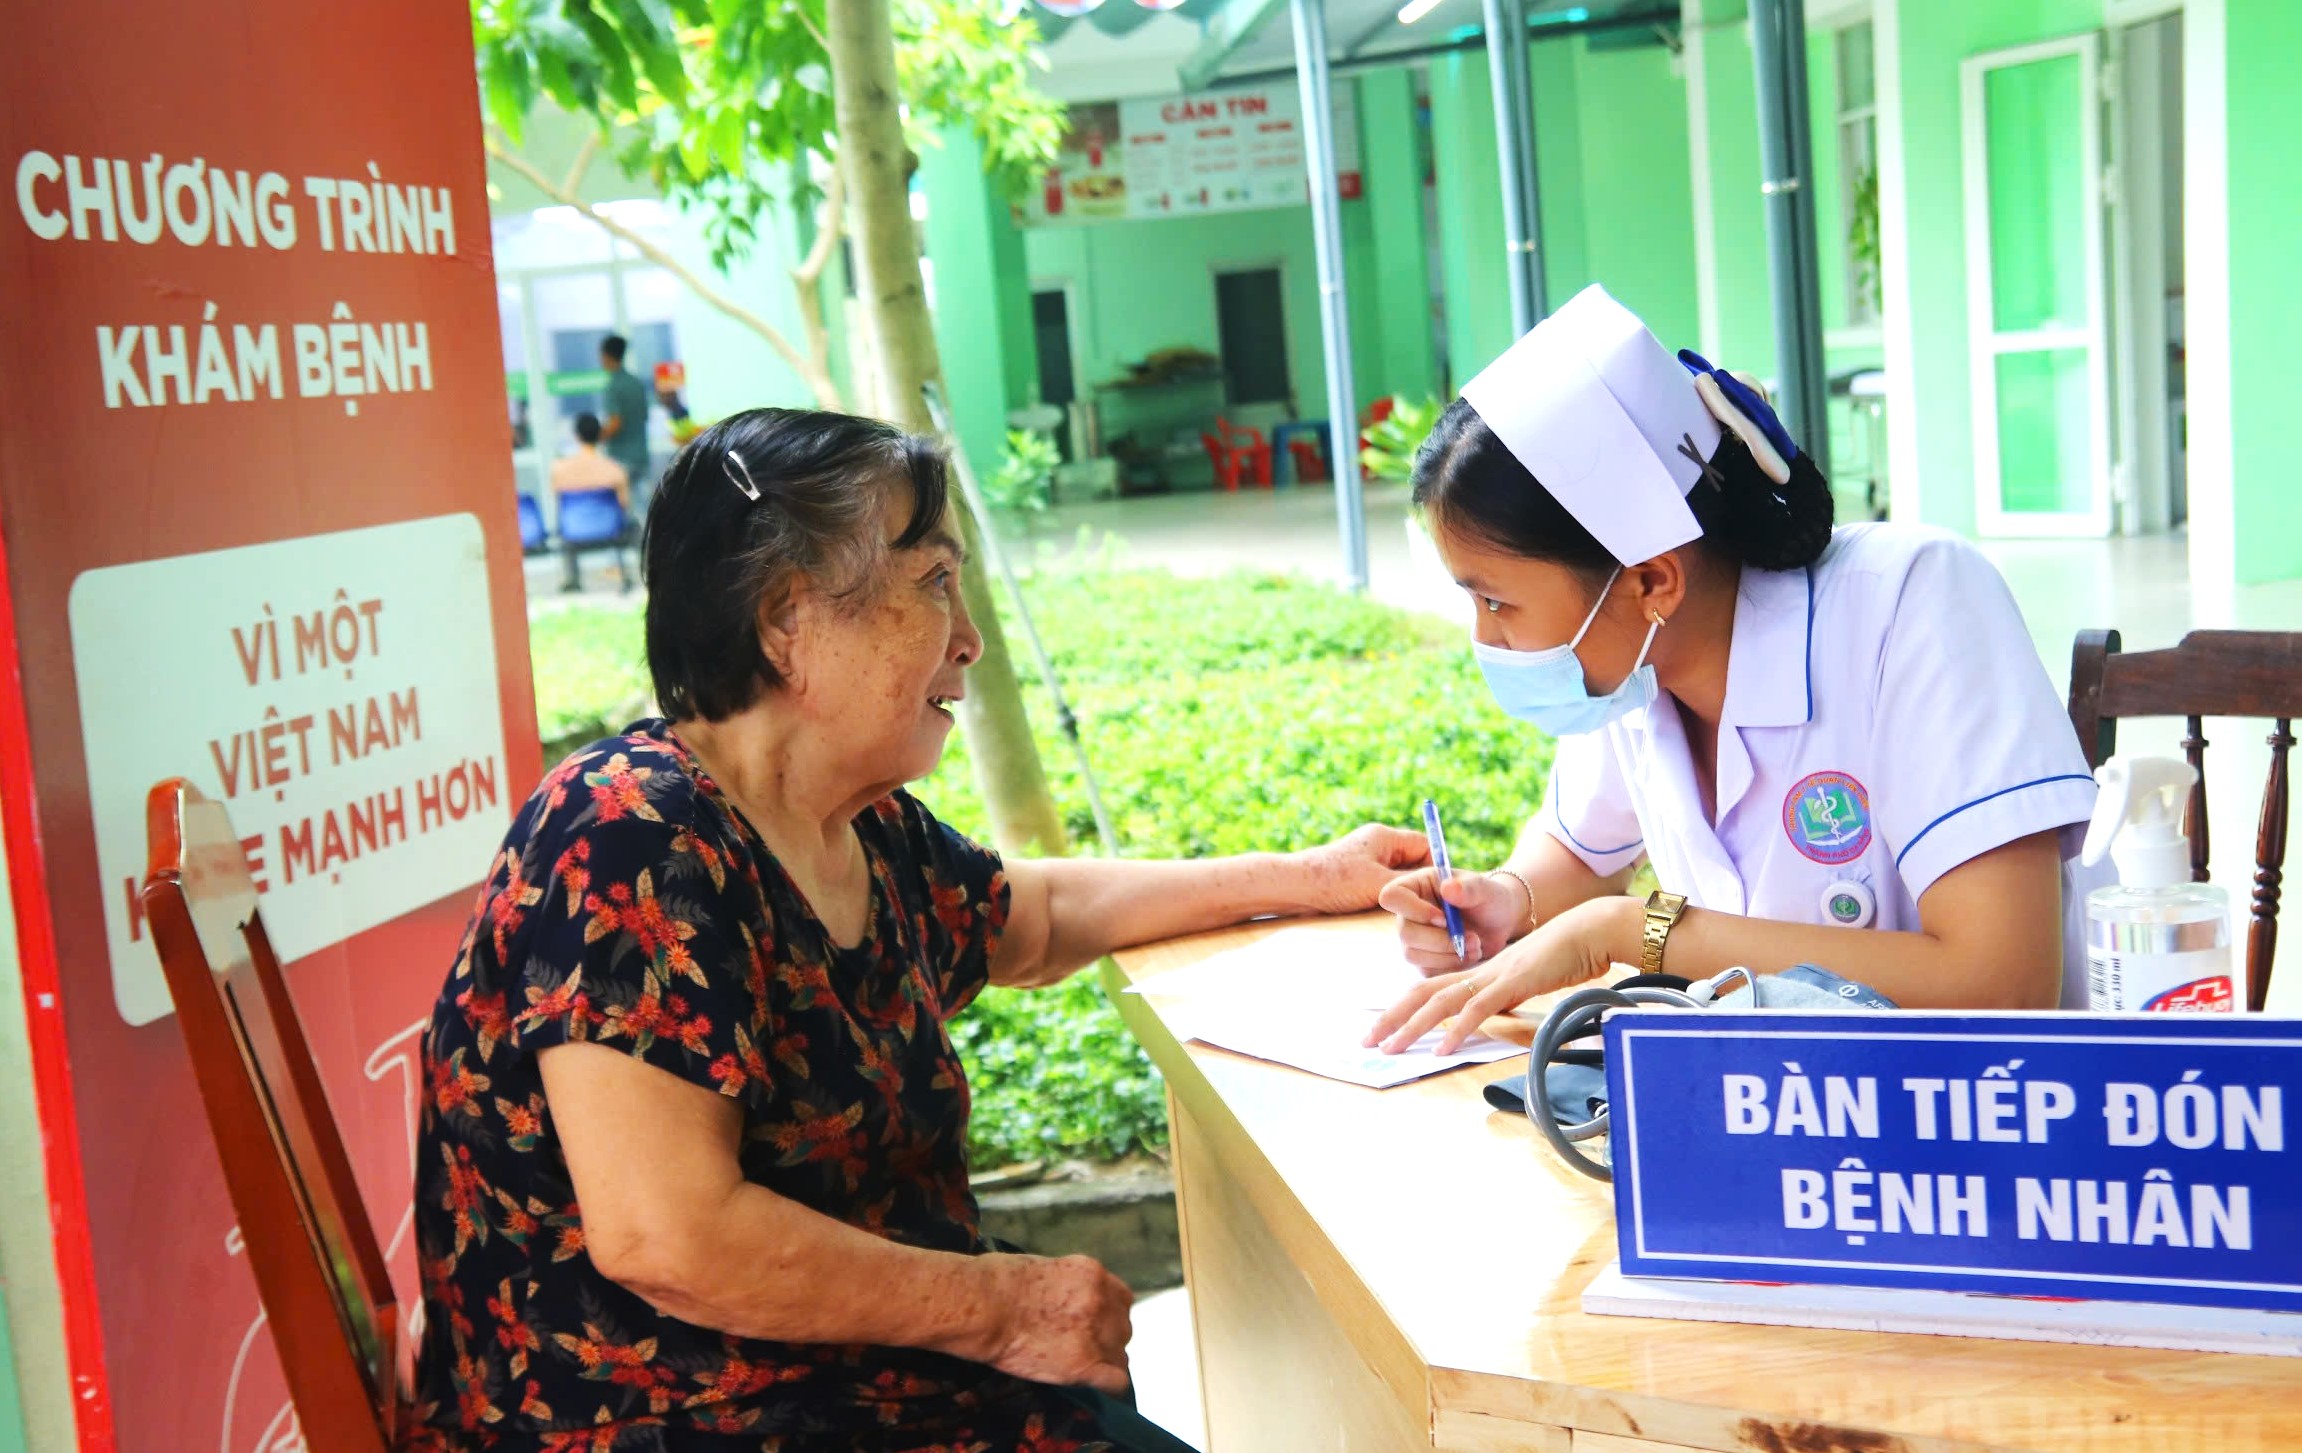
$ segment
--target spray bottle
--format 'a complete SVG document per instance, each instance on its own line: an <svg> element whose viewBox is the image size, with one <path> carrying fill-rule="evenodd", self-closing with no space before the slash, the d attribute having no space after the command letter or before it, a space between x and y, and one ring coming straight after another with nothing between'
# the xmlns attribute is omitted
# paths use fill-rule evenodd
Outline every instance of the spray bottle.
<svg viewBox="0 0 2302 1453"><path fill-rule="evenodd" d="M2186 762L2167 758L2120 755L2096 770L2100 791L2082 850L2082 861L2091 867L2107 854L2115 864L2120 883L2095 890L2086 901L2090 1008L2095 1011L2234 1012L2239 1008L2230 962L2229 913L2227 892L2210 884L2192 882L2187 841L2180 827L2183 808L2198 773Z"/></svg>

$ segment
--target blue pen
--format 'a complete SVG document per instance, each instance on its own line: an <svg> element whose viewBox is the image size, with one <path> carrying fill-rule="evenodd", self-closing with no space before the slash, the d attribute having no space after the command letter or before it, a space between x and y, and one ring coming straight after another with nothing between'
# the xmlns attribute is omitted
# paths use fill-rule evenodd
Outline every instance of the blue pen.
<svg viewBox="0 0 2302 1453"><path fill-rule="evenodd" d="M1434 801L1426 799L1422 810L1433 861L1439 882L1442 886L1451 881L1452 872L1438 810ZM1456 907L1442 896L1441 903L1447 927L1458 961L1465 957L1465 940L1460 916Z"/></svg>

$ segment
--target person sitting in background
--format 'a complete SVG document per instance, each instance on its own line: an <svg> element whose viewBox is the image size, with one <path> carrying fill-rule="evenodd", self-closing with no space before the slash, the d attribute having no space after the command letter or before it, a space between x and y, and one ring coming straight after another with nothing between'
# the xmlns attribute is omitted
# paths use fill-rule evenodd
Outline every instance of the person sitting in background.
<svg viewBox="0 0 2302 1453"><path fill-rule="evenodd" d="M596 415L584 411L573 422L578 445L574 451L554 461L548 481L556 499L570 492L612 488L628 517L630 510L630 477L624 466L603 454L599 448L604 428ZM581 588L576 546L563 540L562 548L566 571L562 589L571 593Z"/></svg>
<svg viewBox="0 0 2302 1453"><path fill-rule="evenodd" d="M1429 860L1422 834L1371 825L1311 851L1193 862L1003 859L943 824L903 788L935 768L982 641L960 590L961 550L939 449L885 424L836 414L761 408L719 422L682 450L663 478L645 537L645 653L663 715L578 751L550 773L512 822L429 1022L415 1220L426 1312L419 1376L420 1449L609 1453L1174 1453L1183 1446L1125 1407L1130 1290L1091 1258L1011 1255L986 1239L967 1172L967 1079L946 1024L988 985L1051 986L1110 950L1270 914L1362 911L1397 874Z"/></svg>

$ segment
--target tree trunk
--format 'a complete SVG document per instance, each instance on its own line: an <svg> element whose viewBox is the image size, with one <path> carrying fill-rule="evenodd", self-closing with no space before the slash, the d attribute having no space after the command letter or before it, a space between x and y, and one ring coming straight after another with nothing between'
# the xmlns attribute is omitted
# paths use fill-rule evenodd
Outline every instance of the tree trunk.
<svg viewBox="0 0 2302 1453"><path fill-rule="evenodd" d="M889 0L828 0L826 42L833 75L841 167L845 170L848 212L863 299L875 338L884 398L895 421L916 432L931 432L920 385L942 376L918 259L908 195L912 159L902 133ZM965 600L984 636L984 658L973 667L960 713L977 781L988 809L993 839L1001 851L1045 855L1064 853L1067 840L1037 753L968 510L955 508L972 549L962 579Z"/></svg>

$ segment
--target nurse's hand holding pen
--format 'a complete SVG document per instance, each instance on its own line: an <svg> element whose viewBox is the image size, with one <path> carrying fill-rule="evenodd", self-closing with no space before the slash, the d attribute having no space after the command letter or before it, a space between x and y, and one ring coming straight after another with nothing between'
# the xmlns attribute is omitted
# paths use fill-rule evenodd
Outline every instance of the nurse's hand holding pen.
<svg viewBox="0 0 2302 1453"><path fill-rule="evenodd" d="M1608 899L1596 899L1569 907L1512 942L1509 934L1528 922L1528 896L1511 876L1456 877L1445 889L1463 917L1466 930L1465 968L1434 973L1455 960L1436 898L1434 874L1421 871L1393 881L1381 894L1380 905L1399 916L1401 940L1409 960L1431 974L1379 1018L1365 1043L1395 1053L1410 1047L1443 1021L1453 1019L1437 1049L1451 1053L1489 1017L1507 1012L1527 999L1600 976L1610 967Z"/></svg>
<svg viewBox="0 0 2302 1453"><path fill-rule="evenodd" d="M1505 873L1473 874L1456 872L1442 885L1437 868L1427 868L1392 879L1379 894L1379 906L1396 917L1404 956L1427 975L1452 973L1480 963L1501 950L1528 928L1533 917L1528 890L1519 880ZM1441 900L1456 908L1464 931L1464 950L1460 957L1454 951Z"/></svg>

